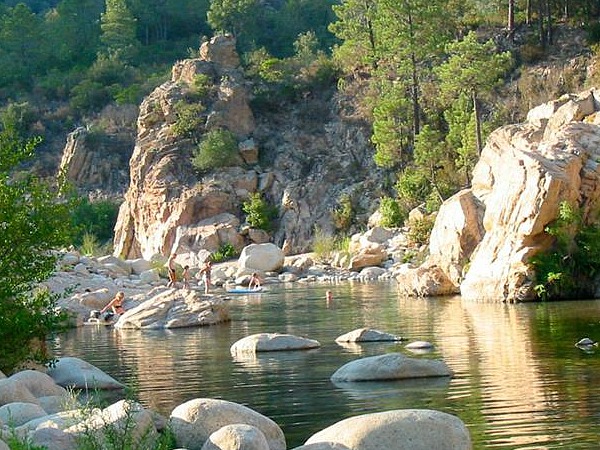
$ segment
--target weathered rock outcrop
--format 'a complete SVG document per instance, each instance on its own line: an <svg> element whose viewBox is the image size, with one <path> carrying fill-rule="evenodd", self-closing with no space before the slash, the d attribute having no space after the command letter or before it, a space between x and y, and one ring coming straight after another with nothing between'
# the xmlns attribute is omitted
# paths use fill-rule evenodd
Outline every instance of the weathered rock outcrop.
<svg viewBox="0 0 600 450"><path fill-rule="evenodd" d="M379 174L371 158L370 130L367 124L354 120L340 102L324 100L307 89L302 104L291 106L283 103L273 111L263 108L258 114L249 108L247 83L240 68L233 37L218 36L202 44L199 58L178 62L173 68L171 80L155 89L141 104L135 147L130 162L130 184L115 227L114 254L129 259L143 257L150 260L154 254L197 254L201 249L212 253L227 242L240 250L244 245L272 241L287 253L299 253L311 249L315 225L328 234L334 230L331 213L342 194L352 197L357 211L372 212L381 194ZM236 165L199 176L192 168L190 160L195 144L191 139L175 135L174 128L180 102L194 103L194 82L201 76L212 83L201 101L204 110L201 114L196 137L216 127L229 129L239 140L239 159ZM279 211L276 227L271 236L253 232L243 225L242 205L253 192L258 192Z"/></svg>
<svg viewBox="0 0 600 450"><path fill-rule="evenodd" d="M428 295L460 293L464 298L503 301L522 301L534 298L532 269L528 263L532 257L552 245L552 238L545 231L546 226L556 219L560 203L566 201L582 210L584 221L591 220L591 213L598 209L600 198L600 118L597 113L600 109L600 91L590 90L577 95L569 95L530 110L526 123L499 128L491 134L473 173L472 187L457 194L445 202L437 217L432 234L429 258L418 270L405 271L398 276L400 287L410 293L419 282L415 280L428 274L432 270L437 271L440 282L431 284L419 294Z"/></svg>
<svg viewBox="0 0 600 450"><path fill-rule="evenodd" d="M106 193L123 195L123 187L127 185L129 178L127 163L131 155L131 147L135 138L130 133L123 131L116 131L111 134L95 133L80 126L68 135L59 168L59 172L65 175L68 180L83 191L90 191L101 190Z"/></svg>

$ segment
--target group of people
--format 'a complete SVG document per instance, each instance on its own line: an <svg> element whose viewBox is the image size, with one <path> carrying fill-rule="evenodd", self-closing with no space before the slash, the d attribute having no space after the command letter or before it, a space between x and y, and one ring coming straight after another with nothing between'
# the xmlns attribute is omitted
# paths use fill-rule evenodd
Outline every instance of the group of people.
<svg viewBox="0 0 600 450"><path fill-rule="evenodd" d="M120 315L125 311L123 305L125 293L120 290L115 296L100 312L102 314L110 309L115 315ZM175 287L178 280L176 266L176 253L172 253L167 262L168 274L169 281L166 287ZM208 294L211 283L212 262L208 258L199 272L202 276L205 294ZM181 277L184 289L190 289L190 281L191 277L189 265L185 265ZM256 272L251 275L249 282L248 289L260 289L261 285L261 281Z"/></svg>
<svg viewBox="0 0 600 450"><path fill-rule="evenodd" d="M209 289L211 282L212 261L208 258L199 272L202 276L205 290L205 294L209 294ZM169 280L167 287L175 287L177 280L176 262L175 264L176 253L172 253L167 263ZM189 265L185 265L182 274L183 289L190 289L190 281L191 277Z"/></svg>

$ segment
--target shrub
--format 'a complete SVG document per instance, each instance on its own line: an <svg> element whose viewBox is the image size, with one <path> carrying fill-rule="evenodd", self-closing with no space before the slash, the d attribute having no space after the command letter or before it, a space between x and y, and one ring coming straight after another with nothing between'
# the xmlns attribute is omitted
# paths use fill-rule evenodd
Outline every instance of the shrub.
<svg viewBox="0 0 600 450"><path fill-rule="evenodd" d="M341 231L348 231L350 228L354 219L355 213L353 205L351 196L345 193L340 196L338 202L338 206L333 210L332 215L333 222L336 228Z"/></svg>
<svg viewBox="0 0 600 450"><path fill-rule="evenodd" d="M561 202L557 219L544 230L555 239L553 247L547 251L539 254L532 258L531 263L536 273L536 283L534 290L539 298L544 300L574 298L578 298L592 294L591 288L600 268L600 228L584 224L581 212L566 202Z"/></svg>
<svg viewBox="0 0 600 450"><path fill-rule="evenodd" d="M45 344L49 333L60 330L65 317L56 308L57 296L38 286L54 273L58 256L53 250L69 243L69 211L73 206L59 197L54 188L32 176L17 177L11 176L19 166L33 156L33 149L38 141L21 142L13 129L0 131L0 249L0 357L0 370L8 375L24 361L33 360L46 363L49 358Z"/></svg>
<svg viewBox="0 0 600 450"><path fill-rule="evenodd" d="M233 245L229 243L225 243L220 246L218 250L212 254L212 261L216 263L221 262L232 259L238 255L237 251Z"/></svg>
<svg viewBox="0 0 600 450"><path fill-rule="evenodd" d="M385 227L397 227L401 226L404 221L405 217L401 210L400 206L396 200L389 197L382 197L381 200L380 207L379 207L382 218L381 225Z"/></svg>
<svg viewBox="0 0 600 450"><path fill-rule="evenodd" d="M229 166L235 164L238 159L238 147L236 138L230 131L222 129L215 129L206 133L194 153L192 160L192 165L197 169L201 171L206 171L217 168Z"/></svg>
<svg viewBox="0 0 600 450"><path fill-rule="evenodd" d="M200 131L203 127L204 121L202 114L205 110L204 106L199 103L194 103L190 104L184 101L180 101L175 104L175 111L176 119L172 126L172 131L176 136L189 137L194 138Z"/></svg>
<svg viewBox="0 0 600 450"><path fill-rule="evenodd" d="M86 238L89 246L91 242L90 234L97 239L99 246L113 240L114 228L118 214L119 205L113 201L109 200L103 200L92 202L86 198L79 199L71 213L71 223L74 230L73 244L76 246L82 246Z"/></svg>
<svg viewBox="0 0 600 450"><path fill-rule="evenodd" d="M435 221L435 217L433 215L429 215L417 220L411 222L410 227L408 234L408 239L414 244L419 245L423 245L428 243L429 237Z"/></svg>
<svg viewBox="0 0 600 450"><path fill-rule="evenodd" d="M213 83L211 78L205 74L201 73L194 76L192 87L192 92L198 97L202 98L207 96Z"/></svg>
<svg viewBox="0 0 600 450"><path fill-rule="evenodd" d="M262 197L260 193L254 193L249 198L242 206L243 211L246 213L246 221L251 227L261 229L268 232L272 230L274 226L274 222L277 217L278 212L277 208L268 204Z"/></svg>
<svg viewBox="0 0 600 450"><path fill-rule="evenodd" d="M319 259L328 259L335 250L335 238L332 236L325 233L321 228L315 227L313 238L313 251Z"/></svg>

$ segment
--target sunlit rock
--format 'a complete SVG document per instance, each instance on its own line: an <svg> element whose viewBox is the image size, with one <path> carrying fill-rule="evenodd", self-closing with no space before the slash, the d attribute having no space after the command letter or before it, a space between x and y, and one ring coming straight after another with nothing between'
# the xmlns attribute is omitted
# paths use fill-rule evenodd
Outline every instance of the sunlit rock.
<svg viewBox="0 0 600 450"><path fill-rule="evenodd" d="M212 433L203 445L201 450L270 450L267 440L263 433L257 428L253 426L245 424L234 424L227 425Z"/></svg>
<svg viewBox="0 0 600 450"><path fill-rule="evenodd" d="M399 341L403 339L398 336L378 330L369 328L360 328L355 330L351 331L340 336L335 339L336 342L369 342L392 341Z"/></svg>
<svg viewBox="0 0 600 450"><path fill-rule="evenodd" d="M125 389L124 385L93 365L76 357L62 357L57 360L55 364L48 369L48 375L60 386L78 389L104 389L108 390L121 389Z"/></svg>
<svg viewBox="0 0 600 450"><path fill-rule="evenodd" d="M427 359L411 358L407 357L400 353L389 353L382 355L367 357L349 362L341 367L330 377L333 382L350 381L398 380L411 378L442 377L452 376L453 372L443 361Z"/></svg>
<svg viewBox="0 0 600 450"><path fill-rule="evenodd" d="M153 329L190 327L211 325L224 322L229 320L229 307L221 298L205 295L198 290L176 289L157 288L147 293L147 299L131 309L126 310L119 318L115 325L116 328Z"/></svg>
<svg viewBox="0 0 600 450"><path fill-rule="evenodd" d="M215 432L227 425L240 424L250 425L259 429L266 438L270 450L286 450L285 436L280 428L275 422L259 413L245 406L224 400L200 398L191 400L176 407L172 412L170 418L170 427L176 439L177 445L192 450L200 450L208 438Z"/></svg>
<svg viewBox="0 0 600 450"><path fill-rule="evenodd" d="M470 450L472 446L469 432L466 426L458 417L438 411L430 410L409 409L405 410L395 410L352 417L341 421L315 434L306 441L306 445L321 442L336 442L355 450L379 450L383 449L406 450Z"/></svg>
<svg viewBox="0 0 600 450"><path fill-rule="evenodd" d="M321 347L318 341L302 337L289 334L271 333L259 333L242 338L233 344L230 349L231 354L276 351L301 350L311 349Z"/></svg>

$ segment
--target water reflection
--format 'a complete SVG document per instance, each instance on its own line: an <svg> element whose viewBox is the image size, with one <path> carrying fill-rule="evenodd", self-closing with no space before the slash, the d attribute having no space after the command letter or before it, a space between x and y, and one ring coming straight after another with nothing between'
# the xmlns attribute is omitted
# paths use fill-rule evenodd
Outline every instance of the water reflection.
<svg viewBox="0 0 600 450"><path fill-rule="evenodd" d="M600 416L600 352L585 353L573 345L582 337L600 338L600 301L516 305L464 302L459 298L418 299L398 297L392 284L343 283L334 285L297 285L249 296L231 296L232 322L214 327L168 331L133 331L86 327L58 337L54 344L57 355L79 356L132 387L142 403L166 415L176 406L190 399L200 397L220 398L244 404L270 417L282 426L290 448L300 444L316 431L352 415L398 408L431 408L456 414L468 425L476 448L596 448L600 438L596 431ZM406 380L399 382L331 383L330 375L350 360L388 352L402 352L412 357L444 359L456 375L451 379ZM290 333L318 340L322 346L315 350L260 354L247 358L232 357L229 350L232 344L245 336L262 332ZM342 334L364 326L405 337L405 342L339 344L334 340ZM430 353L415 355L404 348L404 343L418 340L428 341L435 345ZM333 302L327 305L325 293L329 289L333 294Z"/></svg>

